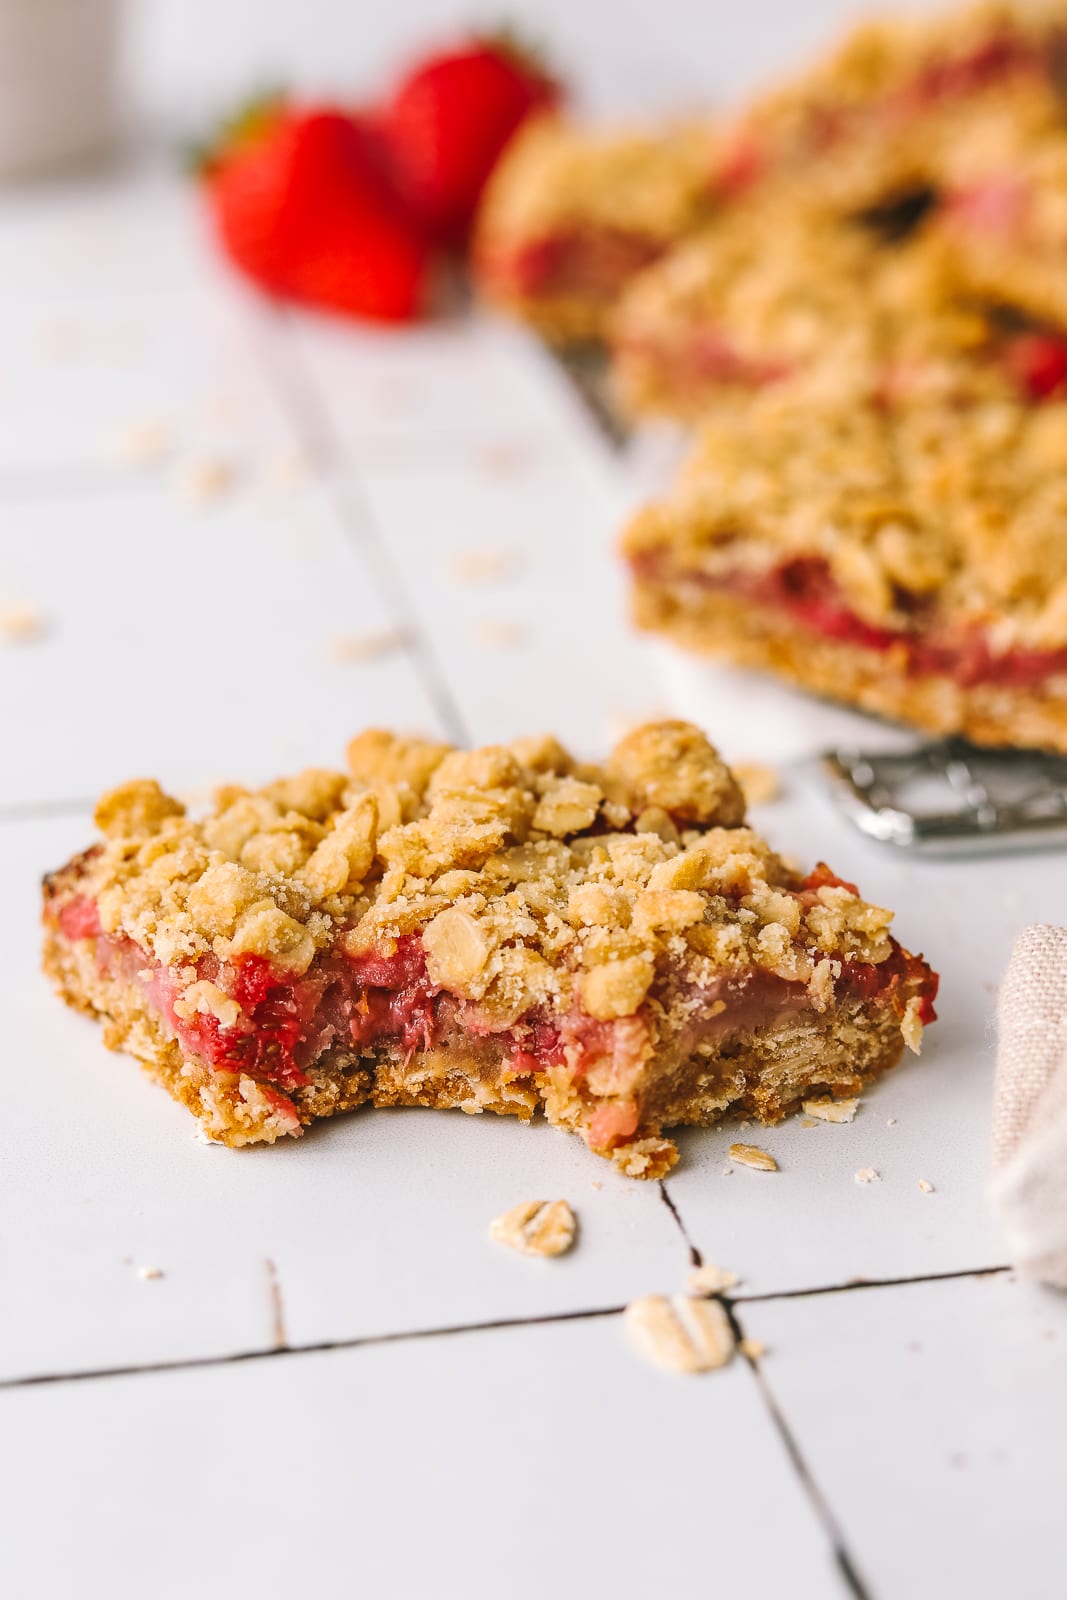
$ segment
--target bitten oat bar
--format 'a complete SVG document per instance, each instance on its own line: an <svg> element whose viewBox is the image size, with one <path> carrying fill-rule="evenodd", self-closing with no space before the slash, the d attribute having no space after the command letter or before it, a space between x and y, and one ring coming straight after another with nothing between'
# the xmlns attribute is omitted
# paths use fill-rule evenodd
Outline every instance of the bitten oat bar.
<svg viewBox="0 0 1067 1600"><path fill-rule="evenodd" d="M347 773L313 769L255 792L229 787L199 821L150 781L134 781L102 798L95 818L105 838L45 880L45 967L68 1003L103 1016L108 1046L127 1050L195 1114L206 1138L237 1146L299 1133L306 1123L362 1104L452 1107L530 1117L538 1107L632 1176L658 1177L678 1156L664 1129L742 1111L773 1122L814 1094L849 1095L894 1064L932 1018L937 975L889 936L890 917L821 865L805 878L791 871L743 821L743 799L731 774L696 727L669 721L636 730L599 766L578 765L549 737L467 752L369 730L349 745Z"/></svg>
<svg viewBox="0 0 1067 1600"><path fill-rule="evenodd" d="M553 339L590 339L601 333L604 317L626 281L699 223L709 209L713 135L704 124L670 128L658 132L620 131L597 134L548 117L537 120L519 135L494 174L480 212L473 260L480 287L489 299L522 317Z"/></svg>
<svg viewBox="0 0 1067 1600"><path fill-rule="evenodd" d="M813 691L940 733L960 733L979 743L1067 750L1067 400L1002 398L963 404L947 400L886 405L882 399L823 405L798 389L767 393L705 424L694 456L673 493L636 516L623 541L633 574L637 621L688 646L779 673ZM1010 347L1029 393L1041 395L1050 341L1029 335Z"/></svg>

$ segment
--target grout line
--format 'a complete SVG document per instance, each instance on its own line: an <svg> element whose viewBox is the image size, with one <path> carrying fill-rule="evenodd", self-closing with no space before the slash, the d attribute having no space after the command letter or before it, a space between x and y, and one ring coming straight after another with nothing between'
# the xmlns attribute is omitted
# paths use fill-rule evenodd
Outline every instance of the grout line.
<svg viewBox="0 0 1067 1600"><path fill-rule="evenodd" d="M288 334L288 324L283 320L267 341L270 369L292 424L318 470L347 537L366 560L384 596L402 626L417 675L448 737L460 746L472 742L461 712L449 689L434 650L410 601L401 571L390 556L362 492L353 487L359 481L353 464L349 462L333 429L328 409Z"/></svg>
<svg viewBox="0 0 1067 1600"><path fill-rule="evenodd" d="M689 1253L691 1266L696 1269L703 1265L703 1255L690 1236L664 1180L659 1180L660 1197L666 1206L681 1234Z"/></svg>
<svg viewBox="0 0 1067 1600"><path fill-rule="evenodd" d="M463 1334L539 1326L620 1315L625 1308L619 1304L605 1307L516 1318L500 1318L476 1323L448 1325L432 1329L419 1329L297 1344L285 1343L223 1355L209 1355L67 1372L46 1373L0 1380L0 1392L59 1384L210 1368L334 1351L340 1351Z"/></svg>
<svg viewBox="0 0 1067 1600"><path fill-rule="evenodd" d="M626 1307L619 1305L459 1324L297 1344L287 1342L280 1284L272 1262L266 1262L273 1321L274 1345L222 1355L207 1355L128 1365L0 1379L0 1391L70 1382L198 1369L297 1355L358 1348L466 1333L535 1326L620 1315ZM749 1304L827 1295L861 1289L900 1286L998 1274L1012 1270L1006 1266L927 1275L922 1277L863 1281L744 1297L719 1295L737 1332L737 1312ZM673 1213L673 1203L660 1185L664 1200Z"/></svg>
<svg viewBox="0 0 1067 1600"><path fill-rule="evenodd" d="M743 1350L744 1329L737 1316L737 1304L726 1301L726 1310L741 1354L751 1370L758 1390L812 1511L822 1526L830 1545L835 1563L851 1600L871 1600L870 1592L861 1578L841 1528L800 1447L797 1437L790 1427L761 1366L758 1357Z"/></svg>
<svg viewBox="0 0 1067 1600"><path fill-rule="evenodd" d="M856 1278L840 1283L788 1290L736 1295L731 1298L731 1302L741 1305L810 1298L876 1289L990 1276L1011 1272L1010 1264L985 1267L960 1269L909 1276L876 1279Z"/></svg>

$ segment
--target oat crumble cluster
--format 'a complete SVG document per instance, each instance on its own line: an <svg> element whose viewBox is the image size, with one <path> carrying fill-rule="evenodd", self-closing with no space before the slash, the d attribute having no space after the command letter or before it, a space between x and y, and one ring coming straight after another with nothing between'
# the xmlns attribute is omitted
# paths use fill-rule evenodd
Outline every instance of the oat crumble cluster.
<svg viewBox="0 0 1067 1600"><path fill-rule="evenodd" d="M918 1041L936 985L928 968L889 937L890 916L823 868L801 880L746 826L740 787L701 732L687 723L661 722L628 734L601 766L578 763L548 736L468 751L370 729L350 742L347 771L311 770L260 789L221 788L208 815L194 819L153 781L132 781L102 798L95 816L104 840L45 881L46 966L68 1001L105 1017L108 1042L136 1054L197 1116L206 1135L233 1144L273 1139L317 1117L361 1103L455 1105L530 1115L537 1105L633 1175L656 1175L676 1157L662 1128L743 1107L773 1121L814 1090L850 1094Z"/></svg>

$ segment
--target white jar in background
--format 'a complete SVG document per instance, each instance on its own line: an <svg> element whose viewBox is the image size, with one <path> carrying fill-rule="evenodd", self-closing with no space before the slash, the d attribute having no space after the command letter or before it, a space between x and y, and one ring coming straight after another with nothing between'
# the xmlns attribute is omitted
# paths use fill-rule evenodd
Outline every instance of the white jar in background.
<svg viewBox="0 0 1067 1600"><path fill-rule="evenodd" d="M118 122L118 37L122 0L0 0L0 179L27 178L79 166L105 154L114 143Z"/></svg>

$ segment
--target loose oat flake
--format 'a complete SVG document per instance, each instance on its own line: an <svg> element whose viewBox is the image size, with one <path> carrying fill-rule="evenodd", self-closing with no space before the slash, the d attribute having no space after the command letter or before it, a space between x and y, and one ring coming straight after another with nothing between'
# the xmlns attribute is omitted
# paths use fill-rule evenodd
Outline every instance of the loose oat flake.
<svg viewBox="0 0 1067 1600"><path fill-rule="evenodd" d="M469 584L499 581L512 576L518 571L520 563L516 552L489 548L469 548L455 553L449 562L449 570L454 579L462 583Z"/></svg>
<svg viewBox="0 0 1067 1600"><path fill-rule="evenodd" d="M739 1143L734 1143L729 1148L727 1154L731 1161L755 1170L770 1172L778 1170L778 1164L771 1154L757 1146Z"/></svg>
<svg viewBox="0 0 1067 1600"><path fill-rule="evenodd" d="M733 771L742 788L747 805L753 806L771 803L780 796L782 788L779 774L774 768L763 763L739 761L733 764Z"/></svg>
<svg viewBox="0 0 1067 1600"><path fill-rule="evenodd" d="M236 484L237 472L232 462L219 458L207 458L188 463L181 473L180 486L185 497L197 503L205 504L215 501L228 493Z"/></svg>
<svg viewBox="0 0 1067 1600"><path fill-rule="evenodd" d="M494 619L484 619L474 624L471 634L473 642L482 647L492 649L506 649L515 648L523 642L524 632L520 623Z"/></svg>
<svg viewBox="0 0 1067 1600"><path fill-rule="evenodd" d="M918 1187L922 1193L927 1194L934 1192L934 1187L929 1181L921 1177L918 1181Z"/></svg>
<svg viewBox="0 0 1067 1600"><path fill-rule="evenodd" d="M0 639L7 643L20 644L30 643L42 637L46 630L44 617L36 608L25 602L11 602L6 604L0 604Z"/></svg>
<svg viewBox="0 0 1067 1600"><path fill-rule="evenodd" d="M803 1100L803 1110L809 1116L828 1123L849 1123L854 1119L859 1103L857 1099L824 1099Z"/></svg>
<svg viewBox="0 0 1067 1600"><path fill-rule="evenodd" d="M869 1184L873 1182L880 1181L880 1175L874 1168L866 1167L857 1170L854 1175L854 1181L858 1184Z"/></svg>
<svg viewBox="0 0 1067 1600"><path fill-rule="evenodd" d="M372 660L403 648L408 637L402 628L383 628L334 638L329 644L329 654L332 660L344 664Z"/></svg>
<svg viewBox="0 0 1067 1600"><path fill-rule="evenodd" d="M490 1236L497 1242L526 1255L548 1257L560 1256L571 1248L575 1240L577 1224L574 1212L566 1199L552 1202L534 1201L520 1203L495 1219L490 1226Z"/></svg>
<svg viewBox="0 0 1067 1600"><path fill-rule="evenodd" d="M729 1363L734 1353L735 1341L727 1313L719 1301L680 1295L671 1296L651 1295L632 1301L624 1313L627 1331L635 1348L651 1362L670 1371L693 1373L719 1368Z"/></svg>
<svg viewBox="0 0 1067 1600"><path fill-rule="evenodd" d="M148 1265L141 1265L137 1270L139 1278L143 1280L152 1280L161 1279L164 1275L162 1271L159 1267Z"/></svg>

